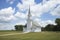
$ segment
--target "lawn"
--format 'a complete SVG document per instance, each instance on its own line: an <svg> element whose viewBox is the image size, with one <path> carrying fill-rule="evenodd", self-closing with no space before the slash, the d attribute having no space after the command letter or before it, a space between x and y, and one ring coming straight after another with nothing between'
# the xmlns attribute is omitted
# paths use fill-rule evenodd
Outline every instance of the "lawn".
<svg viewBox="0 0 60 40"><path fill-rule="evenodd" d="M16 31L4 30L0 30L0 35L5 34L16 33L20 33L20 31Z"/></svg>
<svg viewBox="0 0 60 40"><path fill-rule="evenodd" d="M0 40L60 40L60 32L40 32L34 33L35 32L31 33L21 34L11 35L5 36L0 36ZM9 33L7 34L14 33L22 33L20 32L12 31L8 31L4 32L3 30L2 34L6 34ZM1 35L1 31L0 34Z"/></svg>

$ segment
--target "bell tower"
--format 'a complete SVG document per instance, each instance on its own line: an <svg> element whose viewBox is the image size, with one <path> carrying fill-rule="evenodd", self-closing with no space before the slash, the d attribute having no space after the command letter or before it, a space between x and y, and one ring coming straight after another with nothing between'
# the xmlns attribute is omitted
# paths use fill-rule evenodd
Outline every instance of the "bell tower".
<svg viewBox="0 0 60 40"><path fill-rule="evenodd" d="M31 32L32 24L31 17L30 6L29 7L28 13L27 24L27 32Z"/></svg>

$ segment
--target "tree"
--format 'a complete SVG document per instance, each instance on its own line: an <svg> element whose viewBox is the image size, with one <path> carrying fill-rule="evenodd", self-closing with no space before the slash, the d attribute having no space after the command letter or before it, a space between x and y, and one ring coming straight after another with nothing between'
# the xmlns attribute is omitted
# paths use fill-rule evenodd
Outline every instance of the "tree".
<svg viewBox="0 0 60 40"><path fill-rule="evenodd" d="M44 28L46 27L41 27L41 30L44 31L46 30Z"/></svg>
<svg viewBox="0 0 60 40"><path fill-rule="evenodd" d="M55 24L56 22L57 24L55 27L56 31L60 31L60 18L58 18L55 20Z"/></svg>
<svg viewBox="0 0 60 40"><path fill-rule="evenodd" d="M15 30L18 31L23 31L23 29L24 25L15 25Z"/></svg>
<svg viewBox="0 0 60 40"><path fill-rule="evenodd" d="M60 18L57 18L55 21L55 23L58 23L56 24L60 26Z"/></svg>
<svg viewBox="0 0 60 40"><path fill-rule="evenodd" d="M46 31L53 31L54 25L50 24L49 24L43 29Z"/></svg>
<svg viewBox="0 0 60 40"><path fill-rule="evenodd" d="M23 25L15 25L15 30L18 31L23 31L23 27L26 28L27 26L27 24Z"/></svg>

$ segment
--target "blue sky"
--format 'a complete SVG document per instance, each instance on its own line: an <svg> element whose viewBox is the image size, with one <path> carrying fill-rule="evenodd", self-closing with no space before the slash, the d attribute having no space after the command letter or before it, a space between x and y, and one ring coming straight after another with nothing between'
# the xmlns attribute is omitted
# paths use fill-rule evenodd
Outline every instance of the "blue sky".
<svg viewBox="0 0 60 40"><path fill-rule="evenodd" d="M56 18L60 18L60 0L0 0L0 30L9 30L14 29L14 25L16 25L20 24L25 25L27 21L25 20L27 20L28 10L29 4L31 8L30 7L32 18L32 20L37 22L42 26L46 26L48 24L54 24L55 26L55 22L54 22ZM4 24L5 24L5 25L4 26Z"/></svg>

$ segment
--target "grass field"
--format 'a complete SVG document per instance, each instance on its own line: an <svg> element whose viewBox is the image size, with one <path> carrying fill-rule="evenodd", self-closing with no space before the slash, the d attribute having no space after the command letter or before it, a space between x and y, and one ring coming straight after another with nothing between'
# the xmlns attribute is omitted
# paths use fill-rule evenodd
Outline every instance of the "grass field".
<svg viewBox="0 0 60 40"><path fill-rule="evenodd" d="M12 35L4 36L0 36L0 40L60 40L60 32L39 32L37 33L30 33L20 34ZM18 31L19 32L15 31L0 31L0 35L8 34L15 33L22 33Z"/></svg>
<svg viewBox="0 0 60 40"><path fill-rule="evenodd" d="M2 30L4 31L0 31L0 35L7 34L16 33L20 33L20 31L16 31L4 30L6 31Z"/></svg>

